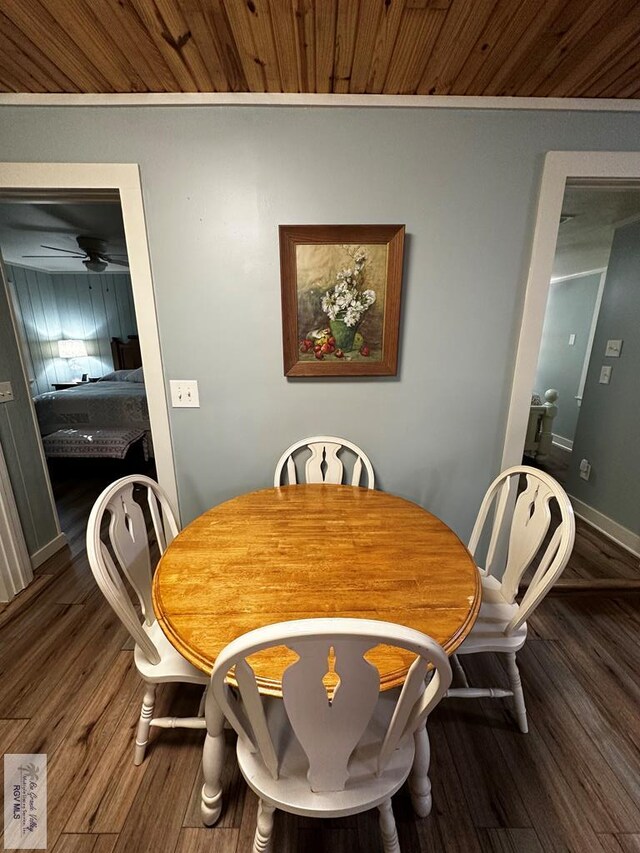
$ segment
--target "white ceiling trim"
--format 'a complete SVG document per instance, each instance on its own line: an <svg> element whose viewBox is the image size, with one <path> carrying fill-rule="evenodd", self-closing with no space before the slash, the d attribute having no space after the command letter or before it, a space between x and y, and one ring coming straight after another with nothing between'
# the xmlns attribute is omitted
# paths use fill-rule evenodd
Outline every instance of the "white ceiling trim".
<svg viewBox="0 0 640 853"><path fill-rule="evenodd" d="M513 97L451 96L318 94L312 93L243 93L124 93L120 94L14 93L0 93L0 106L39 107L76 107L99 106L122 107L157 106L261 106L405 108L431 109L435 108L460 109L629 112L640 112L640 99L525 98Z"/></svg>

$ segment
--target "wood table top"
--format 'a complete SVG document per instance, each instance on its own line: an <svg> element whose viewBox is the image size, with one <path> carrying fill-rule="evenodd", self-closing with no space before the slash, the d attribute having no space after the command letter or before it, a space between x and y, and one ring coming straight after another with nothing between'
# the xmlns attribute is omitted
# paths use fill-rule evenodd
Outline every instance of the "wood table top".
<svg viewBox="0 0 640 853"><path fill-rule="evenodd" d="M403 624L430 635L451 654L470 631L480 606L480 575L466 547L443 522L416 504L385 492L349 486L323 485L293 485L247 493L212 508L194 520L171 542L156 569L153 584L153 604L159 623L172 644L196 667L209 674L221 649L239 635L263 625L295 619L338 616L375 619ZM414 657L409 653L381 646L366 655L380 670L382 690L401 684ZM279 696L281 673L296 656L283 649L259 654L252 662L261 691Z"/></svg>

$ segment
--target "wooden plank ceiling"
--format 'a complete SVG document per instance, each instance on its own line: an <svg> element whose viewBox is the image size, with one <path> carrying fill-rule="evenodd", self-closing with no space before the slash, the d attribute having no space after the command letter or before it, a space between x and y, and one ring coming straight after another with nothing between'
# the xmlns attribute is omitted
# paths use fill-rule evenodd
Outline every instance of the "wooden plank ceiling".
<svg viewBox="0 0 640 853"><path fill-rule="evenodd" d="M273 92L627 98L640 97L640 2L636 0L11 0L0 5L0 89L5 92L123 93L128 92Z"/></svg>

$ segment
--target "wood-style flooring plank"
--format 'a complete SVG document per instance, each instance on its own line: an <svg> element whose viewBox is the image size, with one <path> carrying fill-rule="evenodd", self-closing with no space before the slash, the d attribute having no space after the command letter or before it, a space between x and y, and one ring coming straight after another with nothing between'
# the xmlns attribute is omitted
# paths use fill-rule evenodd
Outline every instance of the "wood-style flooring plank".
<svg viewBox="0 0 640 853"><path fill-rule="evenodd" d="M640 853L640 835L634 834L618 834L616 835L601 835L600 839L607 853Z"/></svg>
<svg viewBox="0 0 640 853"><path fill-rule="evenodd" d="M480 835L483 853L545 853L534 829L485 829L480 831Z"/></svg>
<svg viewBox="0 0 640 853"><path fill-rule="evenodd" d="M0 755L16 752L22 752L22 750L15 748L14 744L21 732L30 721L27 719L0 719Z"/></svg>
<svg viewBox="0 0 640 853"><path fill-rule="evenodd" d="M236 853L238 840L239 830L231 828L221 828L217 826L213 828L184 828L180 830L175 853Z"/></svg>
<svg viewBox="0 0 640 853"><path fill-rule="evenodd" d="M160 731L160 735L153 742L153 761L147 758L148 768L136 793L120 832L114 853L145 853L150 850L162 850L173 851L177 843L195 777L201 761L204 733L196 730L171 729ZM170 707L170 716L188 716L195 713L193 706L194 691L177 691ZM158 809L159 801L167 803L170 807Z"/></svg>

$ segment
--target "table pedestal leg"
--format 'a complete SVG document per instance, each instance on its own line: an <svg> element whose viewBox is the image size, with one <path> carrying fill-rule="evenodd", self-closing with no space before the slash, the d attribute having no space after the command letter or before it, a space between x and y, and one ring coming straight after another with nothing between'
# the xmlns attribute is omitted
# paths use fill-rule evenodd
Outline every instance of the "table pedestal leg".
<svg viewBox="0 0 640 853"><path fill-rule="evenodd" d="M421 725L414 735L415 751L414 763L408 780L411 799L414 811L420 817L426 817L430 814L432 806L431 785L428 773L430 762L430 745L426 725Z"/></svg>
<svg viewBox="0 0 640 853"><path fill-rule="evenodd" d="M207 734L205 740L202 759L204 780L201 799L201 814L204 825L210 826L214 824L220 816L222 809L222 797L221 778L223 766L225 749L224 726L224 717L212 696L208 694L206 711L207 725Z"/></svg>

